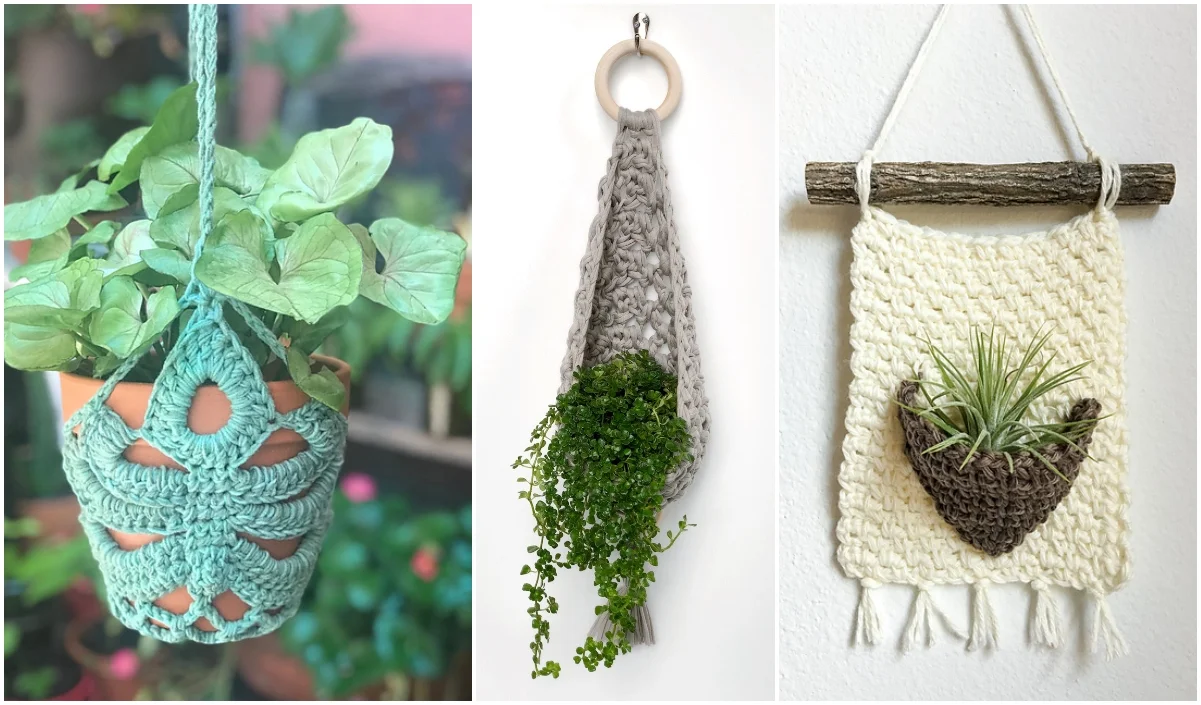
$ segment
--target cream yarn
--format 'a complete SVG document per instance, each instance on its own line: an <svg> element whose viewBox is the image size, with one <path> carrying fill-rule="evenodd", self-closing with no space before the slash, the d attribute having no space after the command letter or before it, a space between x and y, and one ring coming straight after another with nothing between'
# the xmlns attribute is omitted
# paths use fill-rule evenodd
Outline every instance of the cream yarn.
<svg viewBox="0 0 1201 705"><path fill-rule="evenodd" d="M1021 581L1032 586L1031 641L1055 648L1064 642L1053 587L1085 591L1093 598L1092 643L1104 642L1107 657L1127 650L1105 598L1130 576L1126 439L1124 258L1113 206L1121 186L1120 170L1096 154L1084 139L1028 7L1021 8L1090 159L1103 164L1103 185L1094 209L1046 232L999 236L968 236L915 226L869 204L871 165L947 13L941 8L872 149L866 151L857 171L862 216L852 233L851 360L852 380L839 480L838 559L847 575L862 582L861 600L856 615L856 640L874 644L882 640L881 614L872 590L886 582L915 586L915 602L900 645L906 651L921 640L933 643L932 622L942 621L945 630L962 638L961 630L935 604L928 588L934 585L972 585L972 612L967 646L969 650L996 648L999 617L989 599L990 584ZM1030 413L1040 421L1063 417L1077 399L1086 396L1099 399L1105 417L1095 429L1092 446L1069 493L1047 519L1011 552L993 558L969 545L942 519L907 459L894 397L902 380L913 378L928 361L924 340L935 342L952 360L966 360L972 327L995 328L1018 345L1027 345L1041 328L1052 333L1044 354L1057 353L1057 367L1090 360L1083 382L1052 392L1033 406Z"/></svg>

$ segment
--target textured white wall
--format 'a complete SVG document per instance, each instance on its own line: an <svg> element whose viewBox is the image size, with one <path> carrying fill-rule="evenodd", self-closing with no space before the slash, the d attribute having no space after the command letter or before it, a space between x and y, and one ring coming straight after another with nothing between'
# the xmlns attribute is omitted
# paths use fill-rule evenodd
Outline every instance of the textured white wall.
<svg viewBox="0 0 1201 705"><path fill-rule="evenodd" d="M774 590L776 389L775 53L775 9L770 6L548 6L517 10L499 3L474 9L474 279L477 295L474 312L474 639L476 695L484 699L628 700L689 699L771 700L774 692L775 611ZM593 72L603 52L631 35L630 17L639 10L651 15L651 37L672 52L683 71L683 99L676 113L663 123L663 147L678 230L692 288L698 343L713 422L706 457L686 495L664 512L664 525L685 513L696 525L661 559L649 597L658 643L619 657L613 668L590 673L570 660L589 629L597 600L590 573L564 572L551 587L562 608L552 619L547 656L561 662L560 679L529 678L531 634L519 568L530 559L524 548L534 540L530 512L517 497L516 472L509 468L556 394L588 230L597 210L597 185L611 151L617 125L602 112L593 91ZM635 110L658 105L666 88L665 74L653 59L629 57L617 65L612 82L614 99Z"/></svg>
<svg viewBox="0 0 1201 705"><path fill-rule="evenodd" d="M879 592L886 642L870 650L848 646L859 586L844 577L834 557L839 463L849 374L849 234L858 216L856 207L814 207L805 201L805 161L855 161L869 145L935 13L934 6L783 6L780 11L781 414L780 689L781 698L1059 699L1195 698L1197 626L1196 427L1197 241L1196 202L1196 8L1181 6L1038 6L1034 12L1089 139L1103 155L1126 162L1170 161L1177 167L1177 194L1169 207L1119 210L1128 267L1128 394L1133 578L1109 600L1132 654L1111 662L1086 651L1081 624L1092 619L1084 601L1062 602L1070 641L1058 652L1028 646L1029 588L1003 585L992 594L1000 620L1001 651L984 655L965 653L963 643L945 634L933 648L900 656L896 648L911 605L912 589L888 586ZM1056 106L1030 68L1042 69L1017 12L992 6L955 6L880 160L1015 162L1082 158L1082 151L1055 120ZM890 211L928 226L983 233L1026 230L1063 221L1080 209L987 209L909 207ZM966 588L936 588L932 595L958 624L967 626L969 602Z"/></svg>

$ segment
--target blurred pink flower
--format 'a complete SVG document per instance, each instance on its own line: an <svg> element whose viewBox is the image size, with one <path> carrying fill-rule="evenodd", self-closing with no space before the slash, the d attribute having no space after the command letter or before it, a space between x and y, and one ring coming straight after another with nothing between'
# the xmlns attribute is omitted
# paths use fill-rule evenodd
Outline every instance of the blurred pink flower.
<svg viewBox="0 0 1201 705"><path fill-rule="evenodd" d="M74 11L80 14L87 15L99 15L104 13L105 9L105 4L79 4L74 6Z"/></svg>
<svg viewBox="0 0 1201 705"><path fill-rule="evenodd" d="M414 555L411 561L411 568L416 575L422 580L426 582L430 582L436 578L439 571L438 559L434 552L422 547Z"/></svg>
<svg viewBox="0 0 1201 705"><path fill-rule="evenodd" d="M364 473L352 472L344 475L339 487L350 501L356 503L368 502L376 498L376 485L374 479Z"/></svg>
<svg viewBox="0 0 1201 705"><path fill-rule="evenodd" d="M139 659L135 651L130 648L123 648L111 655L109 659L109 670L112 676L120 680L128 680L133 678L137 674L140 664Z"/></svg>

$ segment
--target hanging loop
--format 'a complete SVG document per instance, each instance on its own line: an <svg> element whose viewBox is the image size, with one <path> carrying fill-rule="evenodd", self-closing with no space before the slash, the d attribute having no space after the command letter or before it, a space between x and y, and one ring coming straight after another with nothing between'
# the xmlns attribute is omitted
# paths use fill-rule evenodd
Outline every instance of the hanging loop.
<svg viewBox="0 0 1201 705"><path fill-rule="evenodd" d="M682 77L678 64L672 55L661 45L644 38L626 40L615 45L606 52L598 64L594 80L595 91L602 107L612 119L618 120L619 107L613 98L609 88L610 75L613 67L620 58L637 53L648 55L657 60L663 67L667 75L668 87L666 96L655 112L661 121L666 119L677 108L682 96Z"/></svg>
<svg viewBox="0 0 1201 705"><path fill-rule="evenodd" d="M635 49L638 55L642 57L641 40L649 37L650 17L644 13L638 12L633 17L633 22Z"/></svg>

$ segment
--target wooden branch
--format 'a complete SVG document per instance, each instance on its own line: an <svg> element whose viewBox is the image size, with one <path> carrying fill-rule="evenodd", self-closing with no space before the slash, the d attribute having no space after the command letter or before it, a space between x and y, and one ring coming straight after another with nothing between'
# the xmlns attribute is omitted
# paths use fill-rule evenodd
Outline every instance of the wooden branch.
<svg viewBox="0 0 1201 705"><path fill-rule="evenodd" d="M1010 206L1060 204L1096 204L1100 192L1101 166L1092 162L1053 162L1014 164L920 163L884 163L872 165L870 203ZM1175 189L1175 172L1173 164L1122 164L1121 185L1117 205L1153 205L1170 203ZM809 202L815 204L858 204L855 183L856 164L849 162L811 162L806 165L805 179Z"/></svg>

